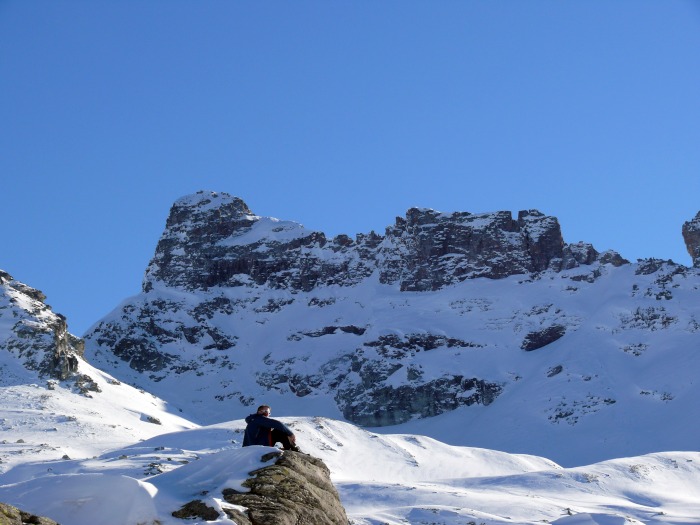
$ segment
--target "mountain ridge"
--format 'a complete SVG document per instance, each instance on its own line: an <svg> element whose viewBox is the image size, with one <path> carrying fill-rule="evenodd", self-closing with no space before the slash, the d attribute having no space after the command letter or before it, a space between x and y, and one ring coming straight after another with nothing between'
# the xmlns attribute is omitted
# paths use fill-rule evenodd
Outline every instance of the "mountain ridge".
<svg viewBox="0 0 700 525"><path fill-rule="evenodd" d="M509 275L535 273L551 268L557 271L591 263L598 259L618 265L628 262L615 252L606 252L602 256L588 243L564 244L557 218L546 216L537 210L522 210L514 220L510 212L474 213L466 212L443 213L427 208L411 208L381 235L374 232L356 235L354 240L346 235L339 235L330 240L321 232L308 230L298 223L256 216L240 198L224 193L202 191L179 199L172 206L154 256L148 266L142 288L146 293L159 284L191 290L222 286L245 286L248 278L258 285L307 291L317 286L338 284L344 286L354 285L378 271L381 284L398 284L402 291L436 290L446 285L477 277L503 278Z"/></svg>
<svg viewBox="0 0 700 525"><path fill-rule="evenodd" d="M202 192L176 200L144 279L143 291L97 323L86 336L86 352L92 362L131 383L166 398L186 412L195 413L202 424L243 416L262 398L290 413L338 418L366 426L415 425L435 437L430 418L453 416L458 423L479 420L484 435L465 436L453 429L448 439L455 444L487 446L491 441L503 450L547 455L544 445L518 443L516 426L538 436L559 436L571 440L569 450L557 450L553 459L568 464L652 451L657 447L692 445L688 433L611 445L599 437L605 426L628 412L641 421L631 426L640 428L667 413L698 412L687 403L696 388L690 371L698 371L697 358L684 349L697 340L699 312L692 300L698 287L698 271L671 262L648 258L631 264L614 251L599 253L588 243L564 244L557 220L534 210L520 212L516 221L508 211L488 214L441 213L428 209L411 209L381 236L373 232L329 239L294 222L255 216L242 199L214 192ZM649 362L664 370L666 361L686 360L692 365L673 383L649 370ZM516 391L535 400L523 410Z"/></svg>

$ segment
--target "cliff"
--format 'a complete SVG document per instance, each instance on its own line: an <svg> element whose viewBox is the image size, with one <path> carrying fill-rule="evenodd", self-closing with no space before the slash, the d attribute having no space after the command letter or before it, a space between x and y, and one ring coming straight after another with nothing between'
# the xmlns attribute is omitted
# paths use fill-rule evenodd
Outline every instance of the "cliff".
<svg viewBox="0 0 700 525"><path fill-rule="evenodd" d="M694 267L700 267L700 211L692 220L684 223L682 229L682 233L688 252L692 259Z"/></svg>
<svg viewBox="0 0 700 525"><path fill-rule="evenodd" d="M48 305L44 302L46 298L43 293L14 279L8 274L0 269L0 350L8 351L21 361L26 369L38 372L42 377L63 380L76 374L78 366L78 358L83 356L85 342L69 333L65 317L54 313Z"/></svg>

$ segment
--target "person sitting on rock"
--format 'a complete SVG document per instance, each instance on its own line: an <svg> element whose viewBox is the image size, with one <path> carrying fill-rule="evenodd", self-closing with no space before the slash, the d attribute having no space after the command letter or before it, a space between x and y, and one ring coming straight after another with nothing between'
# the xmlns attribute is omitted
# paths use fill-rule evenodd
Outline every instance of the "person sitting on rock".
<svg viewBox="0 0 700 525"><path fill-rule="evenodd" d="M251 414L244 419L247 424L244 435L242 447L254 445L273 446L278 442L282 444L284 450L300 451L296 444L296 439L294 433L285 425L280 421L270 418L271 408L267 405L261 405L255 414Z"/></svg>

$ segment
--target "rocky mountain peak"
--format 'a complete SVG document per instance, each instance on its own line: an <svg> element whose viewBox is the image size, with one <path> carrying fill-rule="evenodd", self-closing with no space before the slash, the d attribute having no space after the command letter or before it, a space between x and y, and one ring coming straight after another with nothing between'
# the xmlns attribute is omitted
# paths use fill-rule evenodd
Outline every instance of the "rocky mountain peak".
<svg viewBox="0 0 700 525"><path fill-rule="evenodd" d="M242 200L225 193L199 192L179 199L173 206L155 254L147 270L143 287L145 293L158 286L173 286L189 290L205 290L215 287L258 286L305 291L327 285L353 286L375 273L383 284L398 284L403 291L437 290L447 285L478 277L503 278L511 275L535 273L550 269L558 271L593 262L599 254L591 247L583 258L578 251L567 251L557 219L535 210L519 211L516 221L510 211L486 213L455 212L445 213L426 208L411 208L381 235L374 233L358 234L355 240L341 234L329 242L324 233L308 230L298 223L254 215Z"/></svg>
<svg viewBox="0 0 700 525"><path fill-rule="evenodd" d="M239 198L223 192L200 191L196 193L180 198L173 205L166 223L166 230L177 231L184 233L195 233L198 228L205 227L210 230L213 223L222 227L220 231L221 235L229 235L233 232L231 225L240 225L238 221L249 221L253 218L253 214L245 202Z"/></svg>
<svg viewBox="0 0 700 525"><path fill-rule="evenodd" d="M201 271L202 257L217 251L215 247L220 241L245 234L259 218L253 214L245 202L239 198L223 193L207 191L200 191L194 194L182 197L173 204L166 222L166 227L157 245L155 255L146 271L143 287L144 291L151 290L155 281L163 281L176 286L184 286L192 275L188 272L185 279L177 279L177 273L189 265L196 264L194 270ZM191 285L204 286L204 283L190 282Z"/></svg>
<svg viewBox="0 0 700 525"><path fill-rule="evenodd" d="M692 220L684 223L682 229L682 233L688 252L692 259L694 267L700 267L700 212L698 212Z"/></svg>
<svg viewBox="0 0 700 525"><path fill-rule="evenodd" d="M24 364L25 368L38 372L40 376L64 380L77 371L78 359L84 353L84 341L68 332L65 316L54 313L45 302L46 297L42 292L16 280L9 274L0 269L0 329L0 351L8 351Z"/></svg>
<svg viewBox="0 0 700 525"><path fill-rule="evenodd" d="M246 509L245 515L238 511L227 511L229 517L242 525L264 524L289 525L301 524L312 525L344 525L348 523L346 512L342 505L337 490L330 479L330 471L323 461L307 454L286 451L282 453L271 453L263 457L264 461L270 457L277 458L274 464L260 468L250 473L252 477L243 482L243 486L251 491L243 493L224 488L223 495L226 502Z"/></svg>
<svg viewBox="0 0 700 525"><path fill-rule="evenodd" d="M485 277L498 279L512 275L544 271L563 257L565 246L557 219L547 216L536 210L521 211L515 221L510 211L483 213L458 212L443 213L430 209L412 208L407 212L405 220L399 218L394 226L387 229L383 251L386 256L380 265L380 278L383 283L392 284L399 281L403 291L417 291L434 290L470 278ZM555 267L562 267L559 262Z"/></svg>

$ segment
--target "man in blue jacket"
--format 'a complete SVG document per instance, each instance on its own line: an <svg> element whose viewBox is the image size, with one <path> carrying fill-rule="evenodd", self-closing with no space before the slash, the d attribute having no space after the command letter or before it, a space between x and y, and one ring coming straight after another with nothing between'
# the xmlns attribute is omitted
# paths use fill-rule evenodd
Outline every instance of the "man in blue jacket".
<svg viewBox="0 0 700 525"><path fill-rule="evenodd" d="M284 450L300 451L295 442L295 435L289 428L280 421L270 418L271 408L266 405L261 405L255 414L251 414L245 418L247 425L245 432L242 446L260 445L265 446L273 446L279 441L283 446Z"/></svg>

